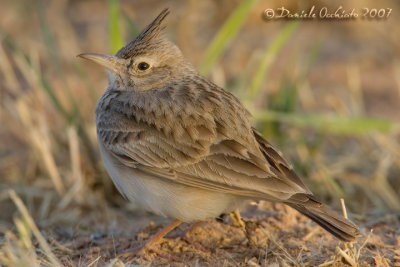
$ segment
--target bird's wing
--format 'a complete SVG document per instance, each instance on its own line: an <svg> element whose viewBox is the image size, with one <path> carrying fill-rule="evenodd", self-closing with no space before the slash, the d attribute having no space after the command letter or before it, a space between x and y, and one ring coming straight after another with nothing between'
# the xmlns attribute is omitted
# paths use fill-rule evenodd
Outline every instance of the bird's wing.
<svg viewBox="0 0 400 267"><path fill-rule="evenodd" d="M158 98L153 98L139 106L133 106L129 109L124 108L124 103L115 103L105 112L98 112L97 125L98 137L109 151L124 165L150 172L154 175L179 183L204 188L210 190L229 192L240 195L247 195L272 200L285 201L295 194L302 193L310 193L285 161L259 133L252 129L247 119L247 112L237 99L230 94L222 90L218 94L203 90L199 101L204 101L196 107L186 106L178 107L180 111L160 112L168 108L159 108L166 105L164 101L155 102ZM150 112L151 106L157 107ZM179 114L171 118L171 114Z"/></svg>
<svg viewBox="0 0 400 267"><path fill-rule="evenodd" d="M256 140L260 147L260 149L264 157L270 165L275 175L280 177L284 177L284 179L289 180L296 185L311 194L311 192L305 185L292 168L286 161L273 147L268 141L266 141L262 135L256 129L252 128L253 133Z"/></svg>
<svg viewBox="0 0 400 267"><path fill-rule="evenodd" d="M252 129L252 131L261 151L264 158L257 156L240 144L233 140L226 140L216 143L211 146L209 155L199 162L182 167L176 169L176 181L210 189L216 186L233 190L233 194L246 195L274 201L284 201L289 199L296 194L312 194L301 181L288 164L258 132Z"/></svg>
<svg viewBox="0 0 400 267"><path fill-rule="evenodd" d="M286 162L258 132L252 132L259 145L260 150L265 158L261 158L248 150L245 146L232 139L225 139L213 142L207 149L207 154L203 155L202 146L194 147L164 136L158 131L153 132L149 129L135 127L136 131L127 133L119 132L108 133L109 139L108 147L116 158L124 165L140 169L153 175L178 183L214 191L223 192L255 198L284 201L298 193L310 193L291 168ZM201 136L206 137L207 131ZM206 138L202 144L207 144Z"/></svg>

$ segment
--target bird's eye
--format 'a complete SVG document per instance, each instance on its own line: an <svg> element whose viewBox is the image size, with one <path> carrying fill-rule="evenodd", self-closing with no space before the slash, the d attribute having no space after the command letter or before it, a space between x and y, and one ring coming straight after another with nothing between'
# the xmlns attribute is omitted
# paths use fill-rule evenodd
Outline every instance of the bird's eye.
<svg viewBox="0 0 400 267"><path fill-rule="evenodd" d="M140 62L137 66L138 66L138 69L143 71L148 69L150 66L148 63L144 62Z"/></svg>

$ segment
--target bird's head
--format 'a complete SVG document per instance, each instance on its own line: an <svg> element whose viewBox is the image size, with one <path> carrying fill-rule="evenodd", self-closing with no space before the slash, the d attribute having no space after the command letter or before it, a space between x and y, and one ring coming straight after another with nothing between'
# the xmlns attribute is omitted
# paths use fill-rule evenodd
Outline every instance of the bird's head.
<svg viewBox="0 0 400 267"><path fill-rule="evenodd" d="M77 56L96 62L103 66L108 70L109 75L110 89L144 91L157 88L183 73L189 73L194 70L192 66L183 56L178 47L166 39L163 35L164 26L163 21L169 13L168 9L164 9L137 37L117 52L115 56L93 53L84 53Z"/></svg>

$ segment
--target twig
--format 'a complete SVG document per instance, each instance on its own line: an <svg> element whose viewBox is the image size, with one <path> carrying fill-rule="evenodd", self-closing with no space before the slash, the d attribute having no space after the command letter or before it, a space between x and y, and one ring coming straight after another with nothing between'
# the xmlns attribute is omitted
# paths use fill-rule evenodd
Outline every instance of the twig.
<svg viewBox="0 0 400 267"><path fill-rule="evenodd" d="M341 203L342 210L343 216L347 219L348 219L347 214L347 212L344 199L342 198L340 199Z"/></svg>

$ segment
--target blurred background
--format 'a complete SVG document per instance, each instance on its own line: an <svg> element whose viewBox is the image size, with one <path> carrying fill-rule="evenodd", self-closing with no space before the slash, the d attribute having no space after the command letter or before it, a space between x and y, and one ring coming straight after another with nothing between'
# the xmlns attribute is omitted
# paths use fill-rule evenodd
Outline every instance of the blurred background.
<svg viewBox="0 0 400 267"><path fill-rule="evenodd" d="M23 225L16 215L22 212L17 203L20 198L40 229L61 228L60 232L72 233L80 226L90 234L92 228L117 229L115 224L132 229L145 225L156 218L122 199L116 191L106 173L99 155L95 133L94 109L97 101L107 87L107 76L103 68L75 57L82 52L113 53L133 38L163 9L168 6L171 12L167 20L166 35L179 46L185 56L205 75L240 98L253 115L254 124L272 144L279 148L314 193L335 208L340 208L339 198L345 198L348 210L356 220L369 224L366 214L374 214L375 219L400 212L400 38L398 29L400 1L274 1L236 0L206 1L72 0L0 0L0 178L0 246L11 246L18 252L19 242L12 246L8 242L32 234ZM377 19L329 20L264 20L263 15L264 9L284 7L290 10L309 10L312 5L335 10L340 6L362 13L362 8L393 10L388 18ZM16 229L20 237L12 235Z"/></svg>

